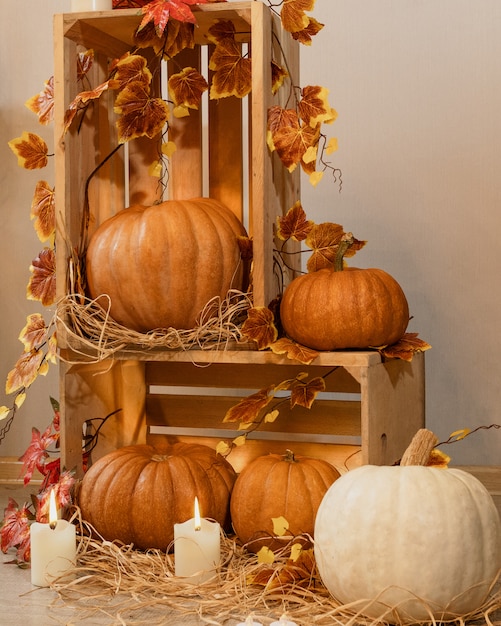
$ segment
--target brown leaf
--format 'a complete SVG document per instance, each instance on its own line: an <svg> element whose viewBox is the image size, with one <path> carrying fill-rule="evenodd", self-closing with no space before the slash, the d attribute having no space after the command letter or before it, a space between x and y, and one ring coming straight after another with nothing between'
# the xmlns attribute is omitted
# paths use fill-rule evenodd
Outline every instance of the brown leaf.
<svg viewBox="0 0 501 626"><path fill-rule="evenodd" d="M209 28L208 33L208 41L216 45L222 41L227 38L234 40L235 36L235 28L234 23L230 20L225 20L219 19Z"/></svg>
<svg viewBox="0 0 501 626"><path fill-rule="evenodd" d="M281 124L279 128L271 131L273 145L280 159L284 165L289 171L293 171L297 165L302 159L309 147L317 144L319 135L318 130L306 125L301 125L297 113L293 110L293 115L289 113L288 115L281 118Z"/></svg>
<svg viewBox="0 0 501 626"><path fill-rule="evenodd" d="M35 230L39 238L42 242L46 241L54 235L55 231L55 198L54 189L51 188L46 181L38 181L32 200L30 217L34 220L34 224Z"/></svg>
<svg viewBox="0 0 501 626"><path fill-rule="evenodd" d="M151 73L147 66L147 60L141 55L128 53L116 62L114 69L114 81L112 87L122 91L128 84L137 82L144 84L146 88L150 85L152 77Z"/></svg>
<svg viewBox="0 0 501 626"><path fill-rule="evenodd" d="M48 160L48 147L44 140L37 134L24 131L20 137L11 140L7 143L17 157L19 166L29 170L40 169L46 167Z"/></svg>
<svg viewBox="0 0 501 626"><path fill-rule="evenodd" d="M268 347L276 354L281 354L286 353L288 358L292 360L295 360L307 365L317 358L319 353L313 350L284 337L277 340Z"/></svg>
<svg viewBox="0 0 501 626"><path fill-rule="evenodd" d="M235 422L248 424L257 421L259 414L269 403L274 398L272 391L276 388L272 385L244 398L239 402L228 410L223 420L226 424Z"/></svg>
<svg viewBox="0 0 501 626"><path fill-rule="evenodd" d="M282 592L300 587L307 588L311 586L312 579L316 576L316 565L313 550L302 550L296 560L288 559L284 562L278 561L275 567L264 565L251 574L247 578L247 584L264 587L269 591L278 589Z"/></svg>
<svg viewBox="0 0 501 626"><path fill-rule="evenodd" d="M274 61L272 59L272 93L276 94L281 86L282 86L285 80L289 75L289 74L285 68L279 65Z"/></svg>
<svg viewBox="0 0 501 626"><path fill-rule="evenodd" d="M312 254L308 260L307 265L308 272L313 272L328 267L332 267L335 259L339 243L344 234L344 230L342 226L338 224L328 222L328 223L315 224L310 231L306 240L306 245L312 249Z"/></svg>
<svg viewBox="0 0 501 626"><path fill-rule="evenodd" d="M302 91L302 97L298 105L299 115L304 122L312 128L316 128L318 124L326 122L334 121L336 114L329 104L327 99L329 90L324 87L318 86L307 86Z"/></svg>
<svg viewBox="0 0 501 626"><path fill-rule="evenodd" d="M288 210L287 215L277 218L277 236L282 240L287 241L288 239L292 239L296 241L302 241L306 239L314 224L312 221L307 220L305 212L299 200Z"/></svg>
<svg viewBox="0 0 501 626"><path fill-rule="evenodd" d="M41 125L48 125L53 120L54 114L54 78L52 75L45 83L44 89L38 94L34 96L26 102L26 106L37 115Z"/></svg>
<svg viewBox="0 0 501 626"><path fill-rule="evenodd" d="M44 306L48 306L54 303L56 292L55 255L53 248L44 248L39 254L37 258L33 260L30 269L32 274L27 287L27 299L40 301Z"/></svg>
<svg viewBox="0 0 501 626"><path fill-rule="evenodd" d="M283 28L287 31L293 33L301 31L307 27L309 22L308 16L306 16L305 11L310 11L314 9L315 0L284 0L280 15Z"/></svg>
<svg viewBox="0 0 501 626"><path fill-rule="evenodd" d="M243 261L251 261L253 257L253 241L251 237L245 236L238 236L237 241L240 251L240 255Z"/></svg>
<svg viewBox="0 0 501 626"><path fill-rule="evenodd" d="M176 106L183 106L189 108L198 109L201 101L202 95L208 88L208 84L204 77L195 68L189 67L185 67L179 73L171 75L168 81L168 85L169 93Z"/></svg>
<svg viewBox="0 0 501 626"><path fill-rule="evenodd" d="M38 376L38 371L43 359L43 352L40 350L32 350L31 352L25 353L19 358L14 367L7 375L5 391L8 395L24 387L29 387Z"/></svg>
<svg viewBox="0 0 501 626"><path fill-rule="evenodd" d="M307 382L300 381L296 381L291 391L291 408L293 408L297 405L310 409L319 392L325 391L325 380L321 377L316 377Z"/></svg>
<svg viewBox="0 0 501 626"><path fill-rule="evenodd" d="M210 92L210 99L216 99L231 96L235 96L239 98L245 97L251 90L252 85L251 62L249 58L242 57L240 49L237 43L228 37L220 41L215 48L211 56L209 64L209 68L214 71Z"/></svg>
<svg viewBox="0 0 501 626"><path fill-rule="evenodd" d="M160 98L152 98L147 88L141 82L135 82L130 84L118 94L115 104L115 112L121 115L117 122L120 143L124 143L134 138L144 136L152 138L162 131L164 125L167 120L169 112L167 104Z"/></svg>
<svg viewBox="0 0 501 626"><path fill-rule="evenodd" d="M307 27L299 31L292 33L292 37L300 43L304 45L311 45L312 41L312 37L316 35L325 26L312 17L309 17L309 22Z"/></svg>
<svg viewBox="0 0 501 626"><path fill-rule="evenodd" d="M451 459L447 454L437 449L433 449L430 454L428 461L427 460L426 466L429 466L444 469L448 467Z"/></svg>
<svg viewBox="0 0 501 626"><path fill-rule="evenodd" d="M45 342L47 338L47 328L44 320L41 314L36 313L28 316L26 325L21 331L19 335L19 339L24 345L25 352L29 352L42 346Z"/></svg>
<svg viewBox="0 0 501 626"><path fill-rule="evenodd" d="M431 349L431 345L418 338L418 333L405 333L401 340L390 346L385 346L378 349L382 355L388 358L398 358L407 361L412 361L413 355L417 352L422 352Z"/></svg>
<svg viewBox="0 0 501 626"><path fill-rule="evenodd" d="M84 91L80 92L70 104L65 113L64 126L64 132L67 132L73 121L77 113L81 108L85 108L88 102L92 100L97 99L106 91L109 89L114 89L116 85L115 80L108 80L92 90Z"/></svg>
<svg viewBox="0 0 501 626"><path fill-rule="evenodd" d="M92 49L81 52L77 55L77 80L81 81L91 68L93 64L94 60L94 51Z"/></svg>
<svg viewBox="0 0 501 626"><path fill-rule="evenodd" d="M274 317L272 311L265 307L256 307L249 309L247 318L242 325L241 331L244 336L249 339L256 342L258 349L261 350L268 348L277 338L278 332L274 322Z"/></svg>

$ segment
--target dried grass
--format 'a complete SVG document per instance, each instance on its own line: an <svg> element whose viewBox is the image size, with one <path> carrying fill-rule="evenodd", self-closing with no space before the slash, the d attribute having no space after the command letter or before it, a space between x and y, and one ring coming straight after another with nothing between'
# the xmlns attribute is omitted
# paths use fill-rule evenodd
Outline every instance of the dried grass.
<svg viewBox="0 0 501 626"><path fill-rule="evenodd" d="M249 553L232 538L223 534L221 547L222 563L214 577L196 586L174 576L174 555L154 550L142 552L116 542L105 541L87 524L79 519L81 537L78 554L78 567L52 585L59 595L54 607L78 609L78 615L83 620L98 616L100 625L107 616L110 620L109 624L164 626L196 623L228 626L251 615L266 626L284 614L300 626L383 626L386 621L363 618L363 606L341 605L334 600L323 585L314 566L307 578L293 580L283 574L290 566L286 550L276 556L271 577L267 565L259 564L256 556ZM501 625L501 591L499 577L492 588L488 601L474 613L439 623L431 617L429 624L445 623L460 626L467 623L497 626ZM251 583L257 577L269 582L259 585Z"/></svg>

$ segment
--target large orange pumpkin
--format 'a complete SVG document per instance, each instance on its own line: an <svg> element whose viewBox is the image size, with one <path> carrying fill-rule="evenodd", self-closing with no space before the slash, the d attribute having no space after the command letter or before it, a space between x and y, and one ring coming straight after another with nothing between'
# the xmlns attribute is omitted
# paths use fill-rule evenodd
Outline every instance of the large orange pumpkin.
<svg viewBox="0 0 501 626"><path fill-rule="evenodd" d="M243 269L237 237L246 234L243 225L229 209L217 201L205 197L190 200L170 200L151 206L135 205L121 211L101 224L91 238L86 257L86 273L89 293L93 300L106 293L111 299L110 316L125 327L142 332L158 328L190 329L194 327L199 314L210 300L217 296L224 298L230 288L243 289ZM101 298L98 302L107 309L108 302Z"/></svg>
<svg viewBox="0 0 501 626"><path fill-rule="evenodd" d="M289 284L284 293L280 308L280 315L283 328L288 336L299 343L316 350L332 350L348 348L364 348L391 345L403 337L409 321L409 313L408 302L402 289L394 278L381 269L369 269L347 268L341 271L326 268L297 277Z"/></svg>
<svg viewBox="0 0 501 626"><path fill-rule="evenodd" d="M289 450L285 455L273 454L258 457L246 466L238 476L231 497L230 507L232 524L236 534L249 551L256 552L265 545L273 550L281 548L292 538L306 533L313 537L316 512L328 488L341 475L328 461L302 456L296 456ZM289 525L288 530L282 539L274 533L273 518L285 518Z"/></svg>
<svg viewBox="0 0 501 626"><path fill-rule="evenodd" d="M138 549L157 548L165 551L173 539L174 523L181 523L193 517L195 496L199 501L201 514L205 517L215 519L223 526L228 518L230 495L236 476L232 466L212 449L205 445L176 443L169 446L132 445L118 449L97 460L84 475L78 497L78 502L84 519L88 522L107 540L119 540L127 544L133 543Z"/></svg>

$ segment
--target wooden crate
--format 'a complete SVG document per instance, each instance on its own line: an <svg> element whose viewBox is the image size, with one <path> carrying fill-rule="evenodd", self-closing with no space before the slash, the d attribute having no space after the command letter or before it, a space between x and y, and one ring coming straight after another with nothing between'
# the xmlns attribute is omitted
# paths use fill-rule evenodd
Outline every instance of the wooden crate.
<svg viewBox="0 0 501 626"><path fill-rule="evenodd" d="M181 52L171 63L164 63L164 84L172 65L174 73L186 64L197 68L205 75L209 75L208 60L210 52L207 37L209 28L219 20L232 20L238 42L252 58L252 92L245 100L234 97L202 101L201 111L192 111L189 117L169 120L169 138L175 142L177 149L169 161L167 197L179 200L207 195L226 204L245 225L254 242L253 293L255 306L267 305L281 290L273 270L273 226L278 215L283 215L299 198L299 171L290 174L266 146L267 111L273 105L284 105L291 92L287 89L272 95L271 60L276 60L287 67L294 85L298 85L299 47L289 33L283 33L279 18L262 2L248 1L193 6L197 22L194 49ZM77 82L77 53L90 49L94 50L95 62L87 77L93 89L108 78L110 62L133 48L133 35L142 18L137 10L119 10L106 12L60 14L54 17L55 63L56 211L58 216L57 271L58 297L64 296L69 291L67 273L69 250L77 245L81 238L81 227L87 178L117 145L116 115L113 111L115 93L111 90L92 103L82 124L73 124L69 132L63 135L66 110L77 94L89 87ZM108 217L132 203L150 204L159 199L161 188L157 179L149 174L149 166L158 159L160 137L135 139L118 151L91 179L88 188L90 212L89 235ZM65 347L65 332L61 328L60 345Z"/></svg>
<svg viewBox="0 0 501 626"><path fill-rule="evenodd" d="M62 360L60 369L61 445L63 466L81 471L82 423L91 418L100 418L120 408L103 428L96 456L132 442L180 439L216 445L221 439L231 440L238 432L222 421L226 409L243 395L303 372L327 377L327 391L318 398L311 410L282 408L278 421L252 433L246 445L234 450L229 457L237 471L258 454L291 448L299 454L311 454L330 460L342 469L345 463L391 463L399 458L415 431L424 424L424 355L417 354L411 364L400 361L383 362L377 351L323 353L309 367L292 363L287 357L253 350L143 351L136 345L102 362L90 363L66 335L62 324L57 333ZM174 198L208 195L225 203L245 224L254 240L253 304L266 306L280 290L273 273L273 223L299 199L299 173L289 174L268 150L265 142L267 110L274 104L285 104L271 94L271 50L283 50L294 84L298 85L298 47L289 35L282 32L278 18L260 1L196 5L197 45L183 60L203 69L207 30L215 19L234 20L242 45L250 48L252 59L252 94L245 102L232 98L206 103L206 110L172 124L172 136L178 146L169 168L168 196ZM59 15L55 17L55 94L57 253L57 285L59 298L69 293L67 274L69 250L80 241L86 182L90 174L117 143L113 119L113 93L101 96L80 127L62 136L66 107L83 88L76 86L76 53L92 47L96 59L89 78L93 87L106 80L110 61L131 49L133 33L141 18L134 9L99 13ZM108 217L132 202L150 203L158 199L158 181L148 175L148 167L157 156L158 140L140 139L117 152L91 180L88 191L91 216L90 232Z"/></svg>
<svg viewBox="0 0 501 626"><path fill-rule="evenodd" d="M329 460L342 470L360 464L391 464L399 459L415 432L424 425L425 411L424 384L424 353L416 354L410 363L399 360L382 361L378 353L373 351L323 353L309 366L294 364L285 357L266 352L248 351L191 351L183 353L129 354L130 360L91 366L73 365L66 374L66 412L71 406L71 420L67 420L64 450L66 466L73 466L80 464L81 423L90 416L104 415L121 406L122 412L104 429L99 454L133 441L194 441L215 447L220 440L229 441L240 433L236 425L222 423L226 410L250 393L305 372L312 376L325 376L327 387L310 409L297 407L289 411L286 401L281 407L279 419L249 434L247 444L233 450L229 459L238 472L250 459L268 452L284 452L288 447L296 452Z"/></svg>

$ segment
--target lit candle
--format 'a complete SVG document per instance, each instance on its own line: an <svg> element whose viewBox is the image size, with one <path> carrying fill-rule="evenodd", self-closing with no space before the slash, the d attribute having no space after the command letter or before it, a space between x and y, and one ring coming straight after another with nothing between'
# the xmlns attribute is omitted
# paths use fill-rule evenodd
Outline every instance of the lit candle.
<svg viewBox="0 0 501 626"><path fill-rule="evenodd" d="M296 626L298 625L294 622L289 620L285 614L284 614L280 617L280 621L275 621L270 624L270 626Z"/></svg>
<svg viewBox="0 0 501 626"><path fill-rule="evenodd" d="M100 11L111 10L112 8L112 0L71 0L71 10L74 12Z"/></svg>
<svg viewBox="0 0 501 626"><path fill-rule="evenodd" d="M51 490L50 497L49 524L44 524L37 522L32 523L30 529L31 553L31 581L33 585L44 587L49 586L52 581L75 565L76 561L76 530L74 525L65 520L58 519L54 490Z"/></svg>
<svg viewBox="0 0 501 626"><path fill-rule="evenodd" d="M220 564L220 524L200 517L198 499L195 497L194 512L194 518L182 523L174 525L175 576L188 577L188 582L199 583L203 582L212 576L215 568Z"/></svg>

